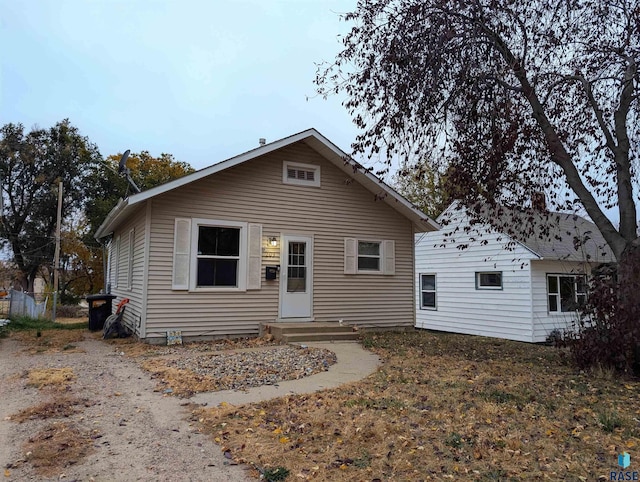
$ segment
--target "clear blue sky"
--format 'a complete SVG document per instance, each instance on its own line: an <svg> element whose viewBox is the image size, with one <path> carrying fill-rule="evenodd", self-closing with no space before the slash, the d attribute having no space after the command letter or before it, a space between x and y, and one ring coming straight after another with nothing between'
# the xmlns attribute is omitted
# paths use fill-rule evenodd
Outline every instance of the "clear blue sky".
<svg viewBox="0 0 640 482"><path fill-rule="evenodd" d="M357 132L339 97L324 100L314 96L315 63L333 59L341 46L338 36L349 28L337 15L355 9L356 0L244 0L240 1L148 0L0 0L0 124L21 123L28 129L34 126L47 128L66 117L107 156L130 149L134 152L148 150L153 156L166 152L198 169L256 147L261 136L270 142L313 126L347 152Z"/></svg>

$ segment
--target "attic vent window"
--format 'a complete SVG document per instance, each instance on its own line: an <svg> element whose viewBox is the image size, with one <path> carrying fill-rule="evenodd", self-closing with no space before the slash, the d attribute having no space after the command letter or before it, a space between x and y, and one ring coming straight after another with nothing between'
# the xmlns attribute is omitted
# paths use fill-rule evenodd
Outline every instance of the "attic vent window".
<svg viewBox="0 0 640 482"><path fill-rule="evenodd" d="M319 187L320 185L320 165L294 163L285 161L283 164L283 183L287 184L300 185Z"/></svg>

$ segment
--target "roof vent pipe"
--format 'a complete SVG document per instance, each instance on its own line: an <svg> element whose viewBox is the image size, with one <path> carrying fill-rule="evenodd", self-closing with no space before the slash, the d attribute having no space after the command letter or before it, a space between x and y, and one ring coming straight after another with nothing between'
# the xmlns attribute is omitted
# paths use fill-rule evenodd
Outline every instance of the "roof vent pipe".
<svg viewBox="0 0 640 482"><path fill-rule="evenodd" d="M260 146L264 146L266 143L266 139L264 138L259 138L259 144Z"/></svg>

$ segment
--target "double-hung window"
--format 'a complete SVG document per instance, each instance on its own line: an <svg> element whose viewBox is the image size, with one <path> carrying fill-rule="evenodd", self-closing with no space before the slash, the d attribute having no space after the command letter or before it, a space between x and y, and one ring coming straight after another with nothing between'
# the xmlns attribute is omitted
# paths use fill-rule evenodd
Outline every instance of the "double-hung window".
<svg viewBox="0 0 640 482"><path fill-rule="evenodd" d="M420 274L420 309L437 309L436 300L436 274Z"/></svg>
<svg viewBox="0 0 640 482"><path fill-rule="evenodd" d="M373 240L365 238L344 238L344 274L377 275L395 275L395 240Z"/></svg>
<svg viewBox="0 0 640 482"><path fill-rule="evenodd" d="M366 271L381 272L381 241L358 241L358 271Z"/></svg>
<svg viewBox="0 0 640 482"><path fill-rule="evenodd" d="M200 224L197 228L197 258L196 287L239 287L241 251L241 227L204 225Z"/></svg>
<svg viewBox="0 0 640 482"><path fill-rule="evenodd" d="M261 267L262 228L260 224L223 220L214 220L198 218L175 218L174 234L172 290L204 291L229 290L261 290Z"/></svg>
<svg viewBox="0 0 640 482"><path fill-rule="evenodd" d="M550 313L572 312L581 309L586 303L587 290L586 275L547 274L548 309Z"/></svg>

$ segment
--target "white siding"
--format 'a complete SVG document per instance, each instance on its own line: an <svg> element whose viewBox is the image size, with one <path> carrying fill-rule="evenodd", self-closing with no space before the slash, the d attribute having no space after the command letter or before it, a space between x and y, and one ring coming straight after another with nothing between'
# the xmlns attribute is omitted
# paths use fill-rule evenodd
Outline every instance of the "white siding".
<svg viewBox="0 0 640 482"><path fill-rule="evenodd" d="M454 232L455 227L465 225L466 217L458 215L455 220L438 232L416 235L416 326L421 328L510 339L521 341L533 341L533 331L531 316L531 279L530 262L534 255L519 244L512 251L504 247L508 238L491 232L486 228L480 228L481 236L474 233ZM437 309L420 309L420 278L420 273L436 275L436 295ZM502 290L484 290L476 288L475 272L497 271L502 272ZM468 245L465 249L457 249L458 245Z"/></svg>
<svg viewBox="0 0 640 482"><path fill-rule="evenodd" d="M541 260L532 262L533 298L533 308L534 342L544 342L551 331L558 329L562 331L572 329L572 325L578 320L578 316L576 312L556 314L548 312L547 284L546 275L563 273L572 274L590 274L591 270L589 263L584 263L565 261L547 261Z"/></svg>
<svg viewBox="0 0 640 482"><path fill-rule="evenodd" d="M376 201L374 194L355 182L304 143L300 142L154 198L151 213L146 331L146 337L158 339L165 337L168 330L181 330L184 337L257 335L260 322L273 321L278 317L279 279L267 282L264 278L265 266L279 264L282 234L309 234L313 236L314 253L313 266L313 313L316 321L338 321L369 327L413 326L414 321L413 298L413 234L411 222L382 201ZM262 248L261 289L249 291L207 292L175 291L171 289L175 217L221 219L262 225ZM395 275L368 274L344 274L344 241L346 237L388 240L395 242ZM282 182L283 161L320 165L321 187L288 185ZM280 242L276 248L268 246L268 237L276 236ZM144 230L136 224L136 236Z"/></svg>

